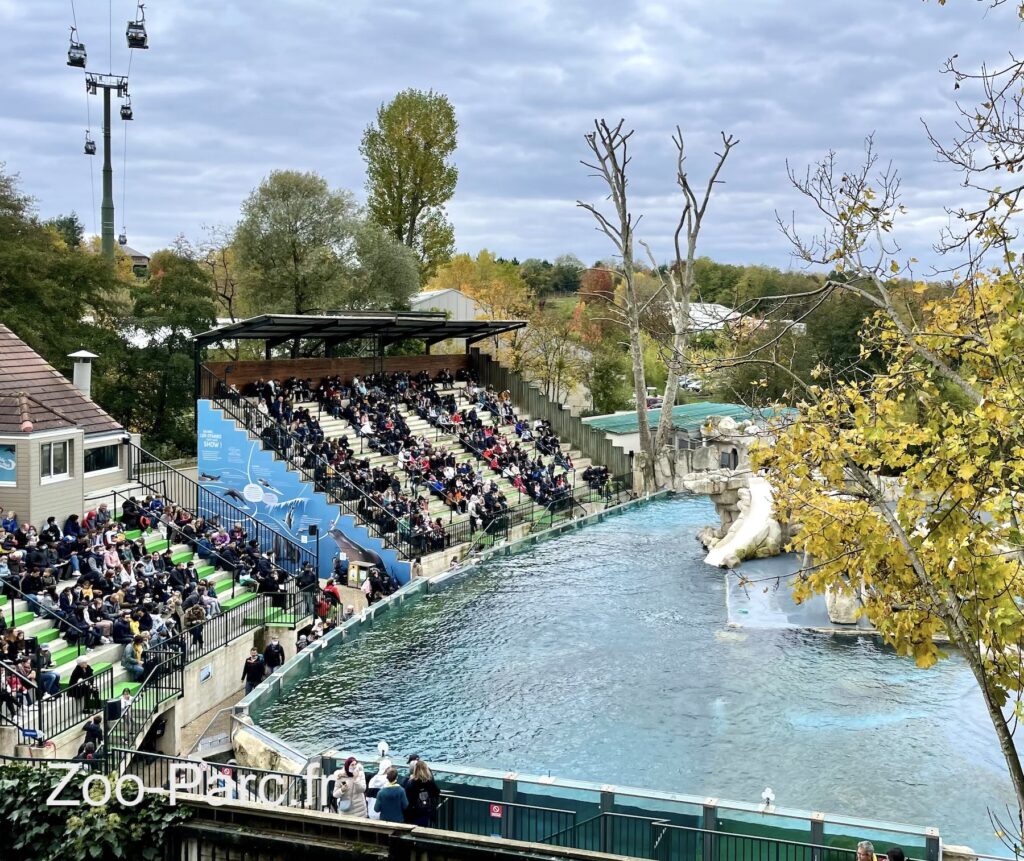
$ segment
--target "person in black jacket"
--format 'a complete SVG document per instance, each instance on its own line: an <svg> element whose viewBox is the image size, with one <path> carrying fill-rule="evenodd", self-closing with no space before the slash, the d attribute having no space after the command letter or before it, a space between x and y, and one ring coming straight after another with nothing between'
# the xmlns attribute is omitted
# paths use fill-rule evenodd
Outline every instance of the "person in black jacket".
<svg viewBox="0 0 1024 861"><path fill-rule="evenodd" d="M263 680L265 668L264 660L255 647L250 649L250 654L244 663L241 678L245 683L245 692L247 696Z"/></svg>
<svg viewBox="0 0 1024 861"><path fill-rule="evenodd" d="M118 619L114 621L111 634L114 643L119 644L132 643L134 635L129 622L130 616L129 611L124 611Z"/></svg>
<svg viewBox="0 0 1024 861"><path fill-rule="evenodd" d="M263 660L267 669L271 674L284 664L286 659L284 650L277 636L273 636L270 643L266 647L263 653Z"/></svg>
<svg viewBox="0 0 1024 861"><path fill-rule="evenodd" d="M85 736L81 750L85 744L92 742L96 747L103 743L103 733L102 716L96 715L93 719L85 724L83 728Z"/></svg>
<svg viewBox="0 0 1024 861"><path fill-rule="evenodd" d="M93 669L85 657L79 657L69 680L69 692L71 696L82 701L82 709L88 711L90 700L96 696L95 684L92 680L94 673Z"/></svg>
<svg viewBox="0 0 1024 861"><path fill-rule="evenodd" d="M317 573L308 564L298 573L296 580L296 585L301 593L302 591L305 610L306 615L312 615L315 609L315 605L317 598L315 586L319 584L319 579Z"/></svg>
<svg viewBox="0 0 1024 861"><path fill-rule="evenodd" d="M413 761L410 774L404 785L409 804L405 814L407 822L424 827L432 827L434 822L441 793L434 779L431 771L424 760L418 758Z"/></svg>

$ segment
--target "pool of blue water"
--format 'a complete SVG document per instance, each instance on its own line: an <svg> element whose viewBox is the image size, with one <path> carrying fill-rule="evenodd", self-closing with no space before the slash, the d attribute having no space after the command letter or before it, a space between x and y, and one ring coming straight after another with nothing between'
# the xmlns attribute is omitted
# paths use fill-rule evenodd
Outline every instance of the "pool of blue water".
<svg viewBox="0 0 1024 861"><path fill-rule="evenodd" d="M695 532L715 518L713 506L699 498L679 498L653 503L484 565L404 612L389 614L261 715L261 724L312 755L330 748L371 751L384 738L394 750L445 761L758 802L765 785L773 787L778 805L939 827L946 842L965 842L980 851L999 851L986 813L1013 800L996 740L969 671L957 655L926 671L895 655L874 637L814 632L796 626L785 586L764 578L793 571L793 559L750 564L745 570L758 584L738 590L736 576L707 566Z"/></svg>

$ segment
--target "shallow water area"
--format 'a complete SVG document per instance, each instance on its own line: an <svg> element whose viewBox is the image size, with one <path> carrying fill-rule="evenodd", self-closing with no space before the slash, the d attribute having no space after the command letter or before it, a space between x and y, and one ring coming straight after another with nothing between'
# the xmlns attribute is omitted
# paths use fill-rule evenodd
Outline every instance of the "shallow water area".
<svg viewBox="0 0 1024 861"><path fill-rule="evenodd" d="M261 713L260 723L312 755L329 748L370 751L384 738L394 751L444 761L757 802L766 784L772 787L779 805L937 827L947 842L967 843L980 851L1000 852L985 809L1002 807L1013 798L994 734L967 666L955 655L931 670L920 670L867 634L812 632L801 626L828 627L822 605L795 607L788 597L787 579L797 562L787 557L746 564L742 572L753 583L740 587L737 576L704 565L696 531L716 519L712 505L699 497L655 502L486 564L400 613L387 613L365 634L335 652L337 659Z"/></svg>

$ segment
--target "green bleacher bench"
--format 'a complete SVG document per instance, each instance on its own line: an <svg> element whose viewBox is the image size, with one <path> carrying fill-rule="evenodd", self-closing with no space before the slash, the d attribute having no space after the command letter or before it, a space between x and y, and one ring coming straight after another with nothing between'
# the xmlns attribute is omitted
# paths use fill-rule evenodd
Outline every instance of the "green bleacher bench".
<svg viewBox="0 0 1024 861"><path fill-rule="evenodd" d="M13 627L20 627L30 623L36 618L35 614L29 611L24 611L19 613L15 613L14 616Z"/></svg>
<svg viewBox="0 0 1024 861"><path fill-rule="evenodd" d="M253 592L246 592L248 593L239 594L232 598L226 599L220 602L221 608L224 611L232 609L257 597L257 593Z"/></svg>
<svg viewBox="0 0 1024 861"><path fill-rule="evenodd" d="M59 666L74 661L79 655L79 651L77 646L68 646L50 655L54 666ZM86 655L84 648L81 654Z"/></svg>
<svg viewBox="0 0 1024 861"><path fill-rule="evenodd" d="M122 681L115 684L113 688L113 697L120 697L125 690L126 690L134 697L141 686L140 682Z"/></svg>
<svg viewBox="0 0 1024 861"><path fill-rule="evenodd" d="M246 616L244 621L249 624L260 623L274 626L293 627L297 624L298 618L292 614L285 613L285 611L279 608L269 608L264 614L262 618L257 614L250 616Z"/></svg>
<svg viewBox="0 0 1024 861"><path fill-rule="evenodd" d="M191 550L184 550L172 555L171 560L173 564L177 565L178 563L191 561L194 555Z"/></svg>
<svg viewBox="0 0 1024 861"><path fill-rule="evenodd" d="M208 577L213 574L216 570L215 566L209 563L205 563L196 567L197 576L201 579Z"/></svg>
<svg viewBox="0 0 1024 861"><path fill-rule="evenodd" d="M8 599L9 600L7 596L0 596L0 607L4 607L8 603Z"/></svg>
<svg viewBox="0 0 1024 861"><path fill-rule="evenodd" d="M222 593L230 591L232 586L232 578L226 578L213 583L213 590L215 595L219 595Z"/></svg>
<svg viewBox="0 0 1024 861"><path fill-rule="evenodd" d="M153 541L147 540L146 543L146 548L148 552L162 552L170 546L170 542L165 539L159 539L159 533L153 533L158 539Z"/></svg>
<svg viewBox="0 0 1024 861"><path fill-rule="evenodd" d="M139 529L135 529L124 532L124 536L126 540L133 541L142 536L142 531Z"/></svg>
<svg viewBox="0 0 1024 861"><path fill-rule="evenodd" d="M52 627L34 635L36 638L39 645L48 643L59 638L60 634L58 628Z"/></svg>

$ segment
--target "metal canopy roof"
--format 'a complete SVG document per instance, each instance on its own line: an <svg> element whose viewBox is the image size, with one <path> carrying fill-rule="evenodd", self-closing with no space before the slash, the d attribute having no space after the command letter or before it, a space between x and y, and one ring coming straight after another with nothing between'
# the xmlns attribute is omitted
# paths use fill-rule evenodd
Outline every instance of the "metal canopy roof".
<svg viewBox="0 0 1024 861"><path fill-rule="evenodd" d="M526 321L504 321L490 320L456 321L446 319L444 313L422 312L382 312L361 311L327 316L264 314L224 326L195 336L197 346L228 340L262 340L274 344L294 339L333 340L351 340L369 337L379 337L385 343L398 341L408 338L419 338L431 343L453 338L474 341L522 328L527 325Z"/></svg>
<svg viewBox="0 0 1024 861"><path fill-rule="evenodd" d="M788 408L776 409L757 409L742 405L710 402L696 402L675 406L672 412L673 426L678 431L697 432L710 416L729 417L739 421L752 419L761 420L779 417L789 417L797 411ZM639 422L637 412L625 412L598 417L584 418L583 422L604 432L614 434L623 434L636 433L639 429ZM648 410L648 421L653 427L660 421L661 409Z"/></svg>

